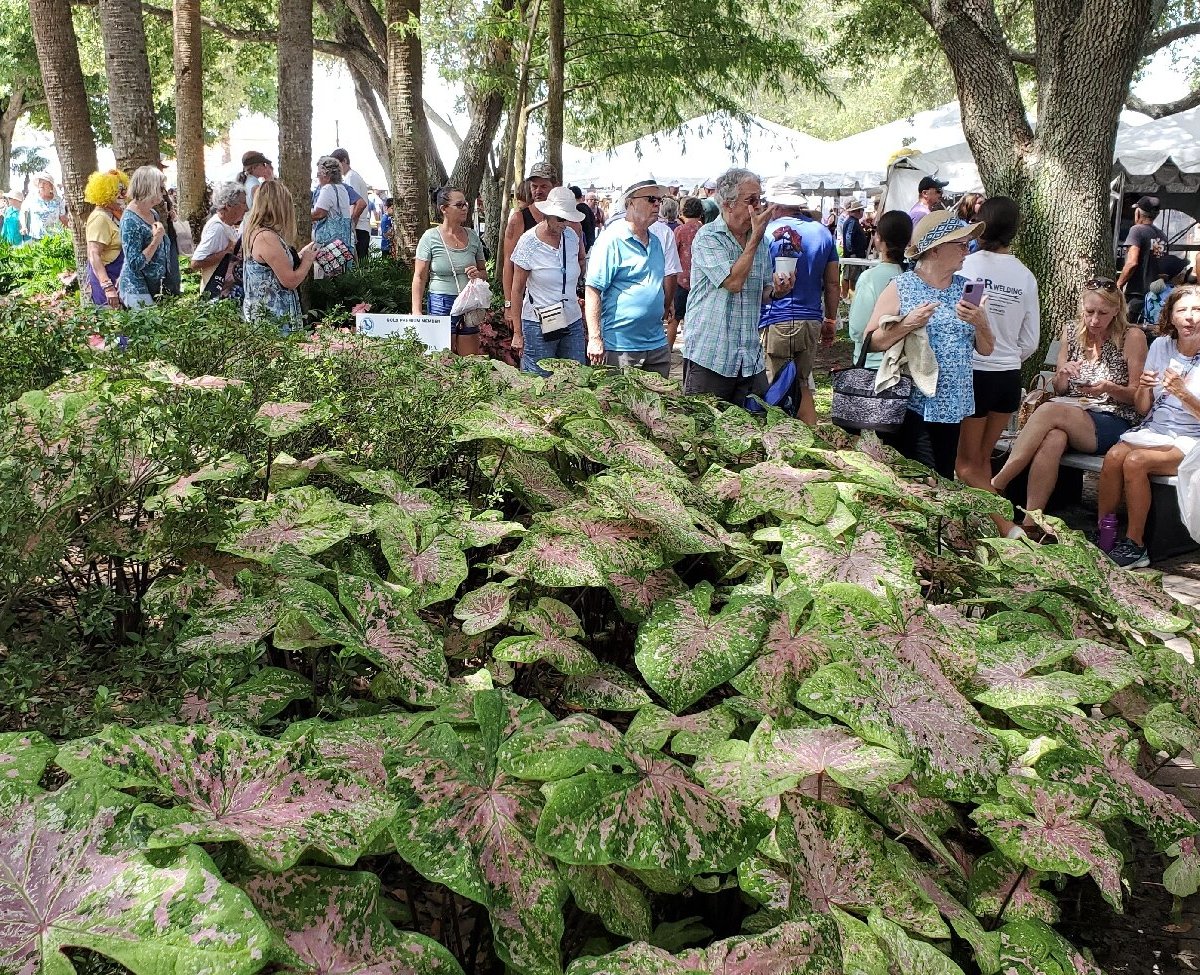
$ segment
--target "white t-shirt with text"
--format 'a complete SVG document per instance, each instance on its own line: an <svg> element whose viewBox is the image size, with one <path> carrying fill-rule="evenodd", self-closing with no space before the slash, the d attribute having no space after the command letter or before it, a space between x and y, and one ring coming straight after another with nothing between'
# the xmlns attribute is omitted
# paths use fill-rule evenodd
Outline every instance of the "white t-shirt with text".
<svg viewBox="0 0 1200 975"><path fill-rule="evenodd" d="M969 279L982 279L985 283L989 320L995 340L995 348L990 356L972 355L972 368L979 371L995 372L1019 369L1024 361L1037 350L1040 334L1040 313L1037 282L1031 271L1015 256L980 250L966 257L960 275Z"/></svg>

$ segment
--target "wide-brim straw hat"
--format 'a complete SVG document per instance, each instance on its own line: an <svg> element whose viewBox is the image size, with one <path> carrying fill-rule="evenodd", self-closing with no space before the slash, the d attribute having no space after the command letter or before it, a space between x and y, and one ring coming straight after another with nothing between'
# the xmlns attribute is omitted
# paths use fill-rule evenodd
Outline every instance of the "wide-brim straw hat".
<svg viewBox="0 0 1200 975"><path fill-rule="evenodd" d="M539 211L545 216L555 216L571 222L579 222L585 219L587 214L576 207L576 202L573 192L567 187L555 187L549 191L546 200L536 204Z"/></svg>
<svg viewBox="0 0 1200 975"><path fill-rule="evenodd" d="M909 260L914 259L933 248L942 244L976 239L983 233L985 226L984 222L967 223L957 218L953 210L932 211L921 219L914 228L910 243L904 253Z"/></svg>
<svg viewBox="0 0 1200 975"><path fill-rule="evenodd" d="M640 191L650 189L654 191L653 195L664 196L669 195L669 188L653 179L646 179L634 183L628 186L624 191L623 198L627 203L634 194Z"/></svg>

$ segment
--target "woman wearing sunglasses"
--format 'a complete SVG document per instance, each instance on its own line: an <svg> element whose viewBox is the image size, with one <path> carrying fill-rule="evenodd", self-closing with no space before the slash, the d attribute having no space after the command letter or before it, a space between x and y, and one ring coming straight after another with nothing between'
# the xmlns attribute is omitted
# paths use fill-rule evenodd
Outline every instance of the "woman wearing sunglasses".
<svg viewBox="0 0 1200 975"><path fill-rule="evenodd" d="M1001 494L1022 471L1029 470L1025 510L1043 510L1057 482L1060 459L1068 451L1098 455L1107 453L1140 416L1135 397L1148 350L1143 331L1129 327L1124 299L1111 278L1094 278L1086 281L1079 306L1079 321L1063 330L1052 385L1057 400L1044 403L1034 412L1018 436L1006 462L991 484ZM1041 539L1041 532L1027 514L1022 525L996 518L999 530L1009 537L1029 536Z"/></svg>
<svg viewBox="0 0 1200 975"><path fill-rule="evenodd" d="M481 239L476 231L468 225L469 205L463 192L456 187L446 186L436 192L435 205L441 216L441 224L425 231L418 243L415 257L411 293L411 308L413 316L422 314L422 302L428 285L428 314L432 316L448 316L456 298L471 279L486 276L486 257ZM451 350L460 355L478 355L480 346L479 326L463 322L464 316L452 316L451 321Z"/></svg>
<svg viewBox="0 0 1200 975"><path fill-rule="evenodd" d="M1102 542L1106 521L1115 525L1116 509L1123 495L1127 512L1126 536L1108 554L1117 565L1129 568L1148 567L1150 559L1143 538L1151 500L1151 475L1175 476L1185 455L1200 443L1200 335L1200 286L1180 286L1173 290L1161 312L1158 337L1151 346L1137 384L1134 403L1139 412L1149 414L1140 426L1123 434L1121 441L1106 454L1099 484L1099 514Z"/></svg>

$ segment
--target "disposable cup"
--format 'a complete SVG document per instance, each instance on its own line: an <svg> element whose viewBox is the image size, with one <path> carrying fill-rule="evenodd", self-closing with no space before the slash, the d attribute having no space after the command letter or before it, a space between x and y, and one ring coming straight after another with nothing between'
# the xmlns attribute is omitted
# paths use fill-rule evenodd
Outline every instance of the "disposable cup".
<svg viewBox="0 0 1200 975"><path fill-rule="evenodd" d="M780 256L775 259L775 273L785 277L795 273L797 265L797 257L786 257Z"/></svg>

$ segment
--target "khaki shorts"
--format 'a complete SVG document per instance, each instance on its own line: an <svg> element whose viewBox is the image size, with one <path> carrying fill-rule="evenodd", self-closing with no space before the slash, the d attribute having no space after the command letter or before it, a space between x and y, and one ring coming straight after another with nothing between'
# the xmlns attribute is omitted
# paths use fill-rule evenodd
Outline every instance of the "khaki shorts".
<svg viewBox="0 0 1200 975"><path fill-rule="evenodd" d="M813 372L816 351L820 343L823 322L819 320L795 320L770 324L766 331L764 350L766 358L768 376L771 382L788 361L795 361L798 376L802 381Z"/></svg>

